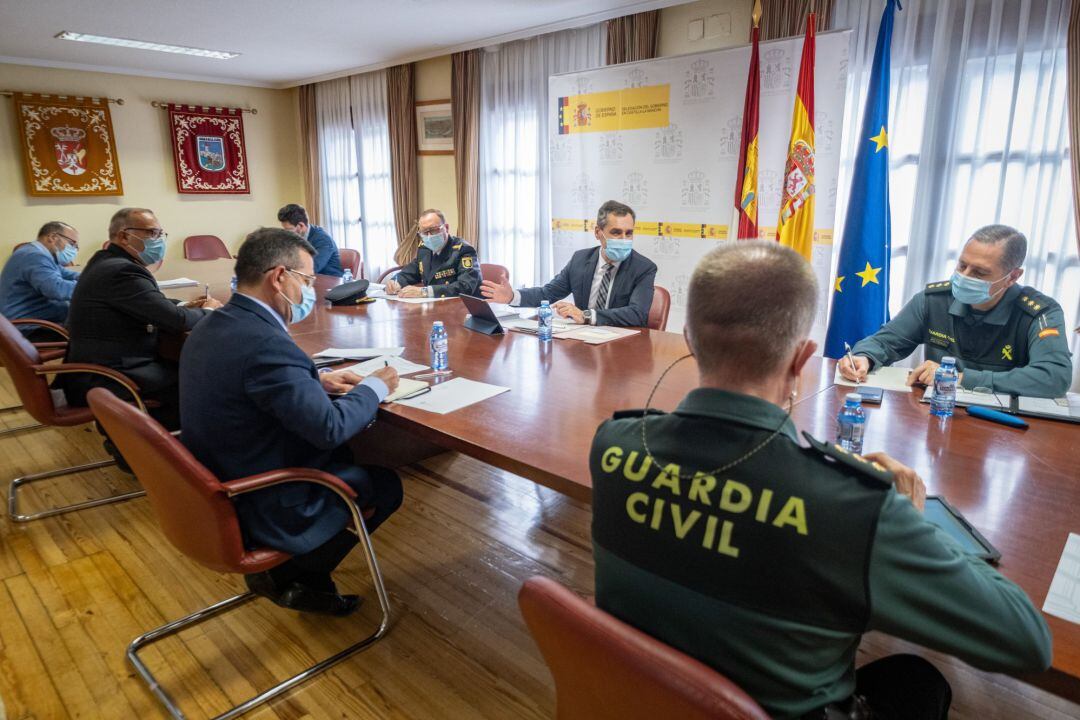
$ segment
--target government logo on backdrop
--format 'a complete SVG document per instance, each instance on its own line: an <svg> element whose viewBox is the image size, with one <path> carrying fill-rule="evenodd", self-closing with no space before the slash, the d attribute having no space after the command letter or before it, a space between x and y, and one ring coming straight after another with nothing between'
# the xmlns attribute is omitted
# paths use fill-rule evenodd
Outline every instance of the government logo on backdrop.
<svg viewBox="0 0 1080 720"><path fill-rule="evenodd" d="M716 136L716 142L720 157L731 157L739 155L740 147L742 119L741 115L727 121L726 126L718 129Z"/></svg>
<svg viewBox="0 0 1080 720"><path fill-rule="evenodd" d="M776 92L791 89L792 63L791 58L785 50L780 48L775 48L766 51L764 55L762 84L764 92Z"/></svg>
<svg viewBox="0 0 1080 720"><path fill-rule="evenodd" d="M674 162L682 159L683 143L683 132L674 123L657 131L654 140L654 158L659 161L666 162Z"/></svg>
<svg viewBox="0 0 1080 720"><path fill-rule="evenodd" d="M691 171L682 182L682 207L686 209L704 209L709 206L711 193L710 182L705 173L701 171Z"/></svg>
<svg viewBox="0 0 1080 720"><path fill-rule="evenodd" d="M599 148L600 162L608 164L620 162L623 160L623 143L620 133L611 133L605 135L601 140Z"/></svg>
<svg viewBox="0 0 1080 720"><path fill-rule="evenodd" d="M622 193L624 202L638 210L643 206L647 205L648 201L648 192L647 181L644 175L639 172L635 172L628 175L623 182Z"/></svg>
<svg viewBox="0 0 1080 720"><path fill-rule="evenodd" d="M576 178L571 187L571 197L583 208L583 212L587 213L591 211L593 206L596 193L588 175L583 173Z"/></svg>
<svg viewBox="0 0 1080 720"><path fill-rule="evenodd" d="M684 100L690 103L706 101L712 99L715 94L715 70L712 63L704 59L699 59L692 64L685 74L684 87Z"/></svg>
<svg viewBox="0 0 1080 720"><path fill-rule="evenodd" d="M648 85L648 75L642 68L638 67L633 69L629 72L625 81L625 88L639 88Z"/></svg>
<svg viewBox="0 0 1080 720"><path fill-rule="evenodd" d="M557 165L568 164L571 162L573 155L573 146L568 139L559 138L552 141L550 145L550 162Z"/></svg>

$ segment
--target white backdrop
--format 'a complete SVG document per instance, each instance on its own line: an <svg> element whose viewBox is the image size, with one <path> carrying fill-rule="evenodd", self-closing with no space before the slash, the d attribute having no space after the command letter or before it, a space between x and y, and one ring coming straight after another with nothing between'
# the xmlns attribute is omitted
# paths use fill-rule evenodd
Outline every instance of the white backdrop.
<svg viewBox="0 0 1080 720"><path fill-rule="evenodd" d="M549 80L549 140L553 258L556 271L563 266L575 250L595 244L591 228L598 205L611 198L631 205L638 215L634 248L658 264L657 284L669 289L673 304L667 330L680 332L684 321L687 284L700 257L726 239L732 219L743 106L750 47L745 47L631 63L588 71L552 76ZM816 173L816 237L813 262L819 283L820 302L812 337L822 343L826 328L837 182L843 120L850 30L825 33L817 37L815 91ZM760 44L761 93L759 135L759 230L768 238L775 235L802 43L802 37ZM616 131L559 134L559 98L583 94L662 85L669 85L669 124L665 127Z"/></svg>

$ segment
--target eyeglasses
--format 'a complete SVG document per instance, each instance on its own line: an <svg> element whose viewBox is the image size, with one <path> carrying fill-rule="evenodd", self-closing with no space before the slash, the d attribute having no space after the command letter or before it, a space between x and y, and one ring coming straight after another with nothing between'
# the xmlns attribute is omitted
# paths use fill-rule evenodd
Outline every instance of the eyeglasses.
<svg viewBox="0 0 1080 720"><path fill-rule="evenodd" d="M74 239L60 233L54 233L58 236L62 238L67 241L74 247L77 249L79 248L78 242Z"/></svg>
<svg viewBox="0 0 1080 720"><path fill-rule="evenodd" d="M159 228L146 228L128 227L123 229L123 231L137 231L147 233L146 239L167 239L168 235L165 231Z"/></svg>
<svg viewBox="0 0 1080 720"><path fill-rule="evenodd" d="M441 223L440 225L428 228L419 228L417 232L418 237L422 238L422 237L440 232L444 226Z"/></svg>
<svg viewBox="0 0 1080 720"><path fill-rule="evenodd" d="M315 275L309 275L288 267L284 266L285 271L298 276L302 278L304 283L308 287L313 287L317 279ZM280 266L273 266L262 271L264 273L274 270Z"/></svg>

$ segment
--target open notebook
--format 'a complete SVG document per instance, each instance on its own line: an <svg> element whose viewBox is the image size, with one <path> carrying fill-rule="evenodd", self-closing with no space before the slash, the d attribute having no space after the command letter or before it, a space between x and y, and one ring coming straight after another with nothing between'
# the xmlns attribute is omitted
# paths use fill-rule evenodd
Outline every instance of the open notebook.
<svg viewBox="0 0 1080 720"><path fill-rule="evenodd" d="M406 378L399 378L399 384L396 390L384 399L384 403L394 402L407 397L419 395L427 390L430 385L428 382Z"/></svg>

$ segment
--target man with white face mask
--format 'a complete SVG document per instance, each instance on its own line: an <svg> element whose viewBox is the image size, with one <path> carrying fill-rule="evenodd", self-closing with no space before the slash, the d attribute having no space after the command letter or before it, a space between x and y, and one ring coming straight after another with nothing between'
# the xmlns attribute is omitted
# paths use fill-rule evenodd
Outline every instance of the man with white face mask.
<svg viewBox="0 0 1080 720"><path fill-rule="evenodd" d="M379 404L398 384L397 372L388 366L362 378L346 370L318 373L312 360L294 342L287 329L307 317L315 303L313 259L317 249L293 232L265 227L250 234L240 248L236 261L237 291L223 308L199 325L185 342L180 361L182 441L195 457L223 481L284 468L312 468L336 475L357 492L361 507L375 510L365 522L370 532L398 508L402 499L401 479L390 469L355 464L348 442L374 422ZM268 571L245 576L249 589L291 609L335 615L348 615L360 605L357 595L339 595L330 574L358 541L346 528L350 512L332 492L308 483L287 483L239 497L235 502L248 547L264 546L291 553L292 559Z"/></svg>
<svg viewBox="0 0 1080 720"><path fill-rule="evenodd" d="M42 226L35 240L16 249L6 263L0 277L0 314L10 320L28 318L35 318L62 324L66 321L72 296L79 273L66 267L75 260L78 250L79 233L75 228L63 222L53 221ZM61 339L54 332L40 326L23 326L19 329L32 341L48 341Z"/></svg>
<svg viewBox="0 0 1080 720"><path fill-rule="evenodd" d="M477 294L482 279L476 250L461 238L451 235L443 213L435 208L422 212L417 224L417 232L419 239L416 258L400 270L387 284L387 292L403 298L432 297L438 298Z"/></svg>
<svg viewBox="0 0 1080 720"><path fill-rule="evenodd" d="M1018 285L1027 248L1025 235L1005 225L991 225L978 229L963 247L952 280L932 283L905 305L898 315L873 335L858 342L852 349L854 363L845 357L837 365L847 379L862 379L877 366L889 365L910 355L921 343L925 348L925 361L909 375L908 384L932 385L941 357L956 356L961 386L966 389L985 388L995 392L1037 397L1061 397L1067 392L1071 380L1072 366L1062 309L1056 301L1031 287Z"/></svg>
<svg viewBox="0 0 1080 720"><path fill-rule="evenodd" d="M610 199L599 208L594 233L599 246L577 251L555 278L542 287L515 289L508 282L484 281L480 289L485 298L514 306L537 307L544 299L552 304L558 315L576 323L598 325L646 327L652 302L657 268L654 263L633 249L634 228L636 218L633 208ZM562 299L572 295L572 301Z"/></svg>

